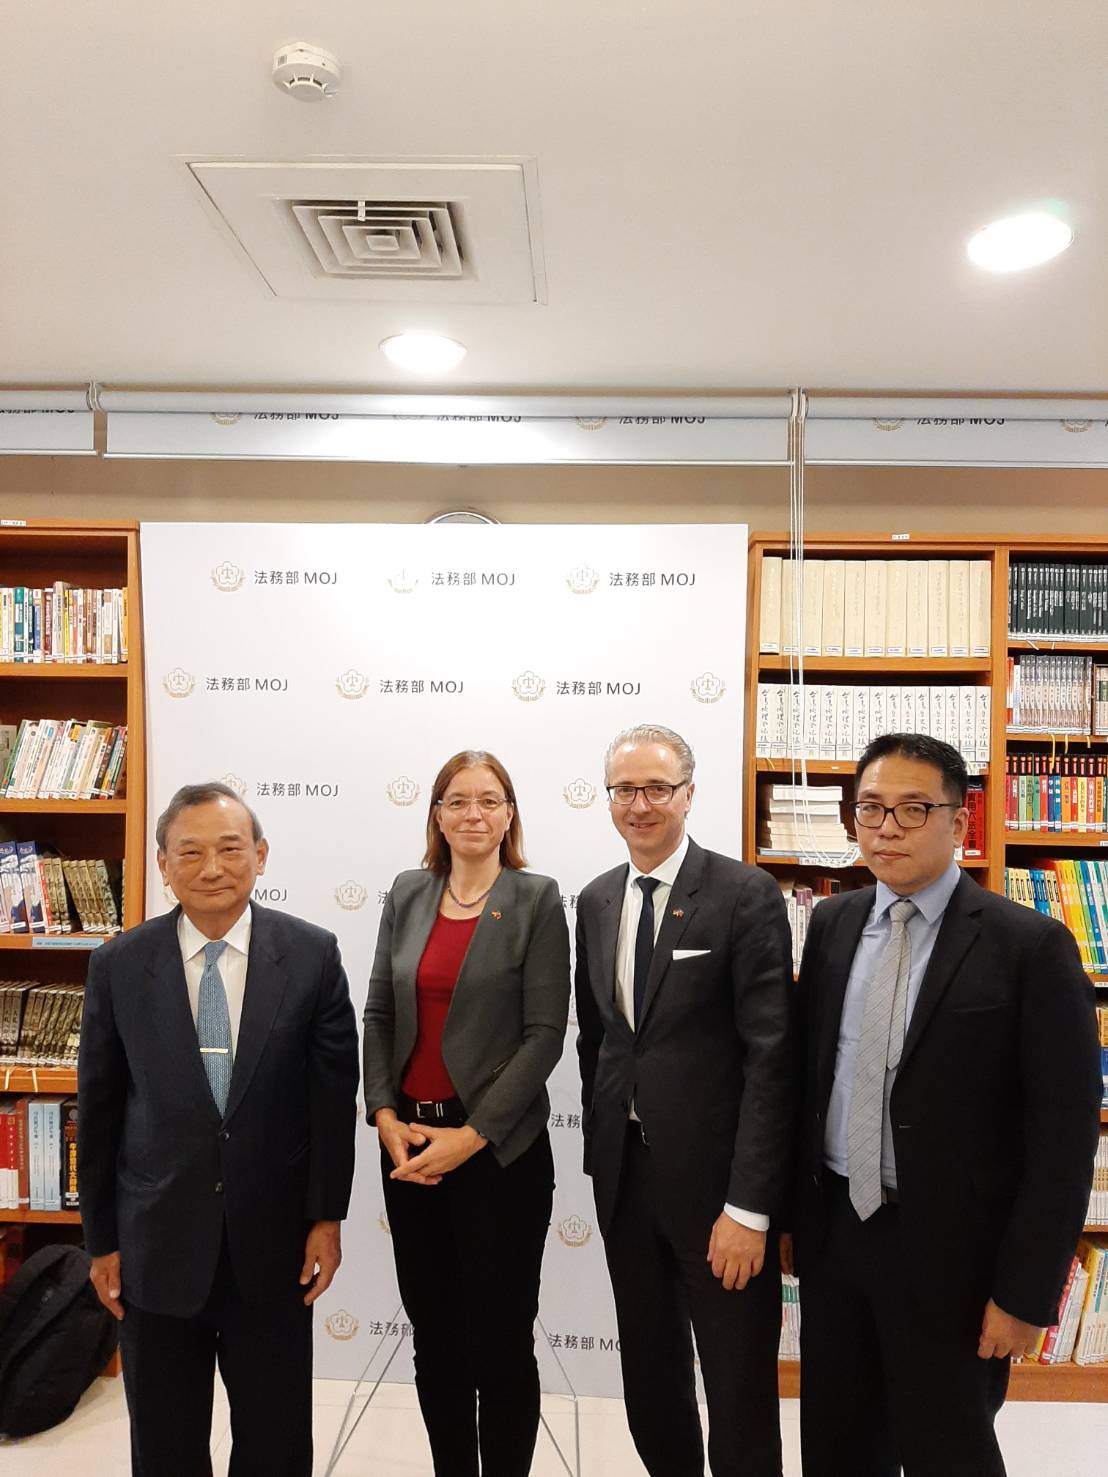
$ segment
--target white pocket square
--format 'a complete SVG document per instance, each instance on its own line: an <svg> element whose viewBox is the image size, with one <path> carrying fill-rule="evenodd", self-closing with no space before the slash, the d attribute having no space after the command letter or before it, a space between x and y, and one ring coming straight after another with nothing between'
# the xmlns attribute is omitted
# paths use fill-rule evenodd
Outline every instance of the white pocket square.
<svg viewBox="0 0 1108 1477"><path fill-rule="evenodd" d="M672 957L674 961L679 961L692 958L704 956L712 952L707 949L674 949Z"/></svg>

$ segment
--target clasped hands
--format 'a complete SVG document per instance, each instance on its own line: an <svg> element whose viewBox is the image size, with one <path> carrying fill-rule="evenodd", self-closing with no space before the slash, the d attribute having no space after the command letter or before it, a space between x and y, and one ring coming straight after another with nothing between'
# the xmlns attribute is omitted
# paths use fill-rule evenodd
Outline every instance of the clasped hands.
<svg viewBox="0 0 1108 1477"><path fill-rule="evenodd" d="M379 1109L375 1116L376 1126L382 1143L394 1166L389 1178L399 1181L430 1186L439 1184L445 1174L455 1169L485 1147L488 1141L470 1126L442 1128L424 1124L407 1124L400 1120L393 1109Z"/></svg>

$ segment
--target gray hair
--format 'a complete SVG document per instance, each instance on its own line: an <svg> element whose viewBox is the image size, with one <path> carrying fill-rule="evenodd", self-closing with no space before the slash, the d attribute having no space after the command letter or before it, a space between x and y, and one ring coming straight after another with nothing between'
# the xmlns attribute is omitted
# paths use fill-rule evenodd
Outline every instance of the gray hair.
<svg viewBox="0 0 1108 1477"><path fill-rule="evenodd" d="M639 724L621 731L613 738L606 751L604 761L605 780L610 772L610 764L618 749L628 745L659 744L670 749L679 761L682 773L682 783L689 783L692 779L695 767L695 758L689 743L674 731L658 724Z"/></svg>
<svg viewBox="0 0 1108 1477"><path fill-rule="evenodd" d="M155 834L158 851L165 852L168 829L183 811L222 798L233 800L244 808L251 821L254 842L259 843L264 837L262 826L256 814L245 802L235 789L222 781L214 781L185 785L178 789L157 821Z"/></svg>

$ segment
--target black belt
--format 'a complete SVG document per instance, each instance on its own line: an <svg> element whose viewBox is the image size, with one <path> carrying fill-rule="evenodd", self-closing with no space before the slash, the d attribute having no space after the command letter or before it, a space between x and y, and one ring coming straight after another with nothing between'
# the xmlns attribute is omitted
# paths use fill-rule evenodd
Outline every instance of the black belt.
<svg viewBox="0 0 1108 1477"><path fill-rule="evenodd" d="M456 1096L445 1100L417 1100L403 1093L399 1093L397 1108L398 1117L406 1121L423 1123L443 1127L461 1127L467 1120L467 1114L461 1099Z"/></svg>
<svg viewBox="0 0 1108 1477"><path fill-rule="evenodd" d="M849 1195L849 1178L840 1175L825 1165L824 1170L825 1179L829 1184L843 1193ZM886 1205L899 1205L899 1196L897 1188L881 1185L881 1204Z"/></svg>

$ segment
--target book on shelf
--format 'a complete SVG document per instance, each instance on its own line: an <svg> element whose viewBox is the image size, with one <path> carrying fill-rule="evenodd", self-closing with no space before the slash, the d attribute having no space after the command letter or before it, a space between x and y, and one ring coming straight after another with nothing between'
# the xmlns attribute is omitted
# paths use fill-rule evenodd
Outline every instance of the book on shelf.
<svg viewBox="0 0 1108 1477"><path fill-rule="evenodd" d="M1054 754L1040 753L1009 753L1006 762L1005 791L1005 828L1014 831L1050 831L1060 833L1108 833L1108 754L1076 753Z"/></svg>
<svg viewBox="0 0 1108 1477"><path fill-rule="evenodd" d="M989 656L991 648L991 564L989 560L864 559L804 559L798 585L794 559L763 556L760 613L760 652L767 655L794 654L802 647L805 656L892 657Z"/></svg>
<svg viewBox="0 0 1108 1477"><path fill-rule="evenodd" d="M1088 1280L1088 1274L1080 1258L1075 1255L1072 1260L1059 1304L1055 1323L1050 1327L1042 1330L1033 1350L1024 1356L1027 1361L1042 1364L1057 1364L1071 1361L1076 1341Z"/></svg>
<svg viewBox="0 0 1108 1477"><path fill-rule="evenodd" d="M1108 1109L1108 1006L1097 1005L1098 1032L1100 1049L1102 1084L1102 1106ZM1103 1218L1108 1223L1108 1215Z"/></svg>
<svg viewBox="0 0 1108 1477"><path fill-rule="evenodd" d="M757 838L759 852L786 854L821 852L841 854L851 849L853 843L841 820L843 792L840 786L814 786L775 784L761 788L759 795Z"/></svg>
<svg viewBox="0 0 1108 1477"><path fill-rule="evenodd" d="M778 879L785 904L792 944L792 961L794 972L799 971L812 914L816 905L825 897L837 894L842 889L838 878L818 877L809 884L802 884L791 878Z"/></svg>
<svg viewBox="0 0 1108 1477"><path fill-rule="evenodd" d="M1019 559L1011 562L1009 573L1008 630L1012 637L1096 641L1108 638L1108 562Z"/></svg>
<svg viewBox="0 0 1108 1477"><path fill-rule="evenodd" d="M0 841L0 933L29 934L67 934L76 931L110 935L120 931L123 912L123 863L111 858L73 859L58 856L32 842Z"/></svg>
<svg viewBox="0 0 1108 1477"><path fill-rule="evenodd" d="M1007 719L1009 731L1043 731L1086 736L1093 732L1093 696L1094 662L1092 657L1069 653L1056 654L1020 654L1007 659Z"/></svg>
<svg viewBox="0 0 1108 1477"><path fill-rule="evenodd" d="M991 691L987 685L913 686L806 684L767 681L758 684L755 717L755 758L776 759L803 755L812 760L857 760L872 739L889 732L922 732L945 740L958 749L970 770L988 764L990 751Z"/></svg>
<svg viewBox="0 0 1108 1477"><path fill-rule="evenodd" d="M1093 1179L1086 1221L1090 1225L1108 1225L1108 1130L1102 1127L1094 1160Z"/></svg>
<svg viewBox="0 0 1108 1477"><path fill-rule="evenodd" d="M83 986L75 983L22 981L0 981L0 1067L12 1065L62 1067L76 1068L83 1001Z"/></svg>
<svg viewBox="0 0 1108 1477"><path fill-rule="evenodd" d="M1030 867L1006 867L1005 872L1005 894L1012 900L1062 922L1074 935L1083 965L1088 972L1108 971L1108 860L1050 858Z"/></svg>
<svg viewBox="0 0 1108 1477"><path fill-rule="evenodd" d="M74 587L64 581L57 581L48 587L0 587L0 662L44 664L57 663L116 664L127 661L127 589L94 589Z"/></svg>
<svg viewBox="0 0 1108 1477"><path fill-rule="evenodd" d="M54 1212L79 1209L76 1175L77 1132L77 1099L71 1096L51 1094L0 1098L0 1209Z"/></svg>
<svg viewBox="0 0 1108 1477"><path fill-rule="evenodd" d="M1077 1253L1088 1276L1073 1354L1073 1362L1079 1365L1097 1364L1108 1362L1108 1240L1101 1236L1084 1236L1078 1245Z"/></svg>
<svg viewBox="0 0 1108 1477"><path fill-rule="evenodd" d="M10 749L0 785L0 796L16 799L111 799L120 789L125 770L127 727L95 719L88 720L43 718L22 720Z"/></svg>
<svg viewBox="0 0 1108 1477"><path fill-rule="evenodd" d="M790 1274L782 1273L782 1320L778 1356L780 1360L797 1361L800 1357L800 1285L798 1279Z"/></svg>

